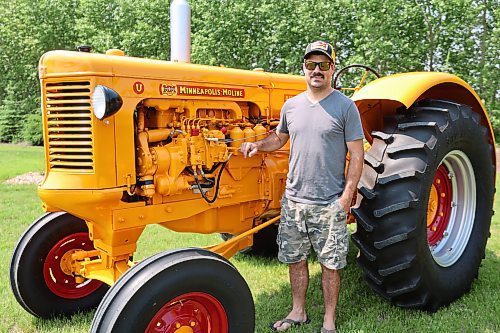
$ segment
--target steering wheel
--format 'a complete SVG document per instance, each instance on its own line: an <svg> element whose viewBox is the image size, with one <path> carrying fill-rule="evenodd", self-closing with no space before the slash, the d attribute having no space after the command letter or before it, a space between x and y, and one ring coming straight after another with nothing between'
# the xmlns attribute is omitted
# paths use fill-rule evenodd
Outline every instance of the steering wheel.
<svg viewBox="0 0 500 333"><path fill-rule="evenodd" d="M372 68L368 66L360 64L353 64L343 68L339 71L337 73L334 78L333 85L334 89L339 90L347 90L351 91L356 92L361 89L369 73L370 72L374 74L377 78L381 77L379 73ZM352 68L360 68L364 69L364 72L357 86L355 87L345 87L345 88L338 85L338 81L340 76L344 74Z"/></svg>

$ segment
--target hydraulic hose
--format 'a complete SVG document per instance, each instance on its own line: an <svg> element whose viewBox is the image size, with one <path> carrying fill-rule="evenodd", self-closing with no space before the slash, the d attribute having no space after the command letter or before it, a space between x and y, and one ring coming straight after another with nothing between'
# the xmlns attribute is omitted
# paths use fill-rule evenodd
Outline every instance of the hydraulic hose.
<svg viewBox="0 0 500 333"><path fill-rule="evenodd" d="M210 204L216 201L218 195L220 183L220 179L224 169L227 163L227 161L223 162L216 180L215 190L214 197L211 199L208 198L204 192L199 182L198 181L196 174L194 178L198 188L199 189L202 196L206 202Z"/></svg>

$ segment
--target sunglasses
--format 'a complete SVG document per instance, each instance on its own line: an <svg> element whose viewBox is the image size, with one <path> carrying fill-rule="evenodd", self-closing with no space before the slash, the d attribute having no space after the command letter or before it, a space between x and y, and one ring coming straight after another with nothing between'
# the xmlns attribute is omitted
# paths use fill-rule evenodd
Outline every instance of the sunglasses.
<svg viewBox="0 0 500 333"><path fill-rule="evenodd" d="M309 61L305 61L304 64L305 68L308 70L313 70L318 66L320 70L325 71L329 70L332 63L328 61L320 62Z"/></svg>

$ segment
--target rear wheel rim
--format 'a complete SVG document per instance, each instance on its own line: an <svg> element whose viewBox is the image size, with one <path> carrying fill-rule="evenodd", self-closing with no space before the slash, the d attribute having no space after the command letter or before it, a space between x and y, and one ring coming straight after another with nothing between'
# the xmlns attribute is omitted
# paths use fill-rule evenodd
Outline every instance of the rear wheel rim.
<svg viewBox="0 0 500 333"><path fill-rule="evenodd" d="M442 267L449 267L459 260L467 245L471 234L474 223L476 206L476 184L474 170L468 157L461 151L455 150L448 153L442 161L438 169L432 186L437 190L437 195L438 199L437 210L433 220L428 225L427 234L429 247L435 262ZM429 206L429 211L432 208L430 199Z"/></svg>
<svg viewBox="0 0 500 333"><path fill-rule="evenodd" d="M48 288L57 296L67 299L77 299L85 297L93 293L102 286L103 282L96 280L86 280L82 283L77 283L74 277L65 273L61 267L62 261L68 258L68 254L77 250L83 250L88 251L94 249L93 245L89 238L88 233L82 232L72 234L60 240L57 244L52 247L47 256L44 263L43 273L45 282Z"/></svg>
<svg viewBox="0 0 500 333"><path fill-rule="evenodd" d="M198 333L207 332L228 333L228 322L225 310L221 303L212 295L202 292L190 292L179 296L164 306L158 311L150 322L145 332L150 333Z"/></svg>
<svg viewBox="0 0 500 333"><path fill-rule="evenodd" d="M441 241L448 225L450 220L453 193L451 180L449 176L450 174L448 170L444 164L441 164L437 170L431 189L431 193L428 206L427 227L427 237L429 246L434 246Z"/></svg>

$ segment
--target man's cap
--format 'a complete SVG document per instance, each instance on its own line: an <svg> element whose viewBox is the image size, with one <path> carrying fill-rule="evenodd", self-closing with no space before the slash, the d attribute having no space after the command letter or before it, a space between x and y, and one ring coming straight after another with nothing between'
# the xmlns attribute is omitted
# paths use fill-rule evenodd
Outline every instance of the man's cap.
<svg viewBox="0 0 500 333"><path fill-rule="evenodd" d="M335 53L332 46L328 43L323 41L317 41L307 45L304 56L304 60L305 59L310 55L314 53L318 54L323 54L330 58L330 59L333 63L335 59Z"/></svg>

